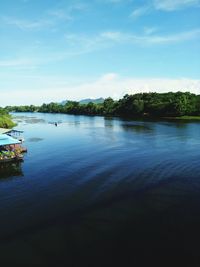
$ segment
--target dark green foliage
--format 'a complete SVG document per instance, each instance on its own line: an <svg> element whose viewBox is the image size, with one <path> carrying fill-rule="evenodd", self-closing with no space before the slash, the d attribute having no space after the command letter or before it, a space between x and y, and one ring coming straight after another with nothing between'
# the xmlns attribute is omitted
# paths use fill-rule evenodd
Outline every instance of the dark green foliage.
<svg viewBox="0 0 200 267"><path fill-rule="evenodd" d="M200 95L191 94L190 92L178 92L174 93L170 92L168 93L142 93L131 95L126 94L122 99L116 101L111 98L105 99L103 103L96 103L92 102L81 104L80 102L72 101L67 101L64 105L56 103L44 104L40 107L31 106L11 107L6 108L7 111L28 112L36 112L34 111L43 112L58 113L90 115L120 116L131 117L172 117L189 116L193 116L200 115Z"/></svg>
<svg viewBox="0 0 200 267"><path fill-rule="evenodd" d="M117 102L115 101L111 98L108 98L104 100L103 107L103 114L106 115L115 115L117 111Z"/></svg>
<svg viewBox="0 0 200 267"><path fill-rule="evenodd" d="M28 105L26 106L8 106L4 109L8 112L37 112L39 108L39 107L32 105L28 106Z"/></svg>

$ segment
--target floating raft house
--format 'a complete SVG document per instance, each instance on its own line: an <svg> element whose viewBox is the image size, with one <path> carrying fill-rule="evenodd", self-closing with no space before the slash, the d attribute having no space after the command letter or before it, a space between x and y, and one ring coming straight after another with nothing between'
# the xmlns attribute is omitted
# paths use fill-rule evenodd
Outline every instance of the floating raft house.
<svg viewBox="0 0 200 267"><path fill-rule="evenodd" d="M0 134L0 146L13 145L17 144L21 144L21 142L17 139L7 135L8 134Z"/></svg>

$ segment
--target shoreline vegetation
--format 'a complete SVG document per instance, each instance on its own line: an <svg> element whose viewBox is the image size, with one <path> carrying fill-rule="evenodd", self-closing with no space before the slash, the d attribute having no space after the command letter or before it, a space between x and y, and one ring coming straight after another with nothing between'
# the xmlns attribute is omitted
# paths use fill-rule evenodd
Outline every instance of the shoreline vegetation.
<svg viewBox="0 0 200 267"><path fill-rule="evenodd" d="M7 117L9 112L31 112L54 113L59 113L79 115L88 115L115 116L127 118L142 119L156 119L179 120L183 120L187 121L192 120L200 121L200 95L196 95L189 92L169 92L167 93L140 93L132 95L126 94L123 98L118 100L114 100L110 97L104 100L103 103L94 103L92 102L85 104L75 101L68 101L64 104L54 103L44 104L40 106L36 106L32 105L28 106L8 106L3 109Z"/></svg>
<svg viewBox="0 0 200 267"><path fill-rule="evenodd" d="M0 128L12 129L15 125L16 127L16 122L15 124L12 120L12 117L9 113L8 115L8 111L5 109L0 108Z"/></svg>
<svg viewBox="0 0 200 267"><path fill-rule="evenodd" d="M200 121L200 116L182 116L178 117L163 117L163 119L171 120L175 120L188 121Z"/></svg>

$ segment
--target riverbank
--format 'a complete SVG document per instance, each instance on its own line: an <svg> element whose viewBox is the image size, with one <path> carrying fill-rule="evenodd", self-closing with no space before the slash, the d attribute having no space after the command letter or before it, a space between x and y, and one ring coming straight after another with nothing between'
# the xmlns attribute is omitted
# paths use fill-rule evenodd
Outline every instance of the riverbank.
<svg viewBox="0 0 200 267"><path fill-rule="evenodd" d="M80 114L61 112L45 112L35 111L34 114L52 114L73 115L82 116L97 117L116 118L127 120L146 121L160 121L164 120L173 121L193 121L200 122L200 116L165 116L152 116L145 114L146 115L136 116L131 116L125 115L127 116L121 115L116 115L98 114ZM30 111L26 111L22 112L23 111L18 111L18 113L30 113Z"/></svg>
<svg viewBox="0 0 200 267"><path fill-rule="evenodd" d="M17 125L16 124L16 123L13 122L12 119L11 115L7 114L3 114L2 116L0 113L0 128L4 128L9 129L7 128L12 128Z"/></svg>
<svg viewBox="0 0 200 267"><path fill-rule="evenodd" d="M150 118L163 119L163 118L181 120L197 120L200 116L200 96L186 92L177 92L175 93L169 92L167 93L145 93L130 95L127 94L122 98L118 100L115 100L109 97L105 99L103 103L97 104L91 102L87 104L82 104L76 101L69 101L65 104L57 103L53 102L48 104L44 104L40 106L36 106L32 105L28 106L8 106L4 109L8 112L32 112L53 113L57 113L79 115L104 116L111 116L125 118L135 118L146 119Z"/></svg>
<svg viewBox="0 0 200 267"><path fill-rule="evenodd" d="M113 117L124 119L126 120L127 119L139 121L157 121L164 121L162 120L169 121L186 121L188 122L193 121L200 122L200 116L177 116L172 117L168 116L169 117L159 116L150 116L147 115L143 116L115 116Z"/></svg>
<svg viewBox="0 0 200 267"><path fill-rule="evenodd" d="M200 116L182 116L178 117L162 117L164 118L162 119L171 120L178 121L176 120L183 121L200 121Z"/></svg>

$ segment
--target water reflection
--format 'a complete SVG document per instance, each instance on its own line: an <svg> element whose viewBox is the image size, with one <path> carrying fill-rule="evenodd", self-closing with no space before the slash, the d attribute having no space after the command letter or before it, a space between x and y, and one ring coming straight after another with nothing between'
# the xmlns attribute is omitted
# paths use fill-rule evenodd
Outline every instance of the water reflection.
<svg viewBox="0 0 200 267"><path fill-rule="evenodd" d="M111 117L105 117L104 120L104 126L106 127L113 128L114 126L114 122L115 122L113 118Z"/></svg>
<svg viewBox="0 0 200 267"><path fill-rule="evenodd" d="M173 254L177 261L186 254L192 256L193 252L199 257L198 244L200 235L199 231L200 217L200 167L199 163L200 153L200 123L179 123L164 121L135 121L112 118L93 117L58 114L28 114L28 117L38 117L38 124L27 124L19 123L20 129L25 131L28 153L23 164L16 165L0 171L0 177L23 176L22 165L26 179L8 179L1 182L0 191L0 212L1 216L0 225L0 245L1 253L0 266L6 266L1 264L3 256L6 264L11 257L15 265L28 265L37 259L37 266L51 266L54 259L53 265L57 266L59 261L64 262L63 266L105 266L103 262L97 263L96 259L107 258L113 263L106 266L118 266L117 254L122 261L120 266L146 266L150 264L127 264L123 262L130 256L141 259L148 253L164 259L169 258L174 264ZM48 124L39 123L41 120L63 122L58 128ZM187 266L200 266L200 260L196 265L188 264ZM167 256L160 257L163 252L167 251ZM91 256L95 261L90 264ZM179 263L172 266L184 266ZM164 266L162 261L158 266ZM75 258L79 262L73 263Z"/></svg>
<svg viewBox="0 0 200 267"><path fill-rule="evenodd" d="M174 128L174 127L182 129L187 128L189 126L188 122L182 121L176 121L178 122L172 121L165 121L167 122L163 121L158 121L159 124L165 126L169 127Z"/></svg>
<svg viewBox="0 0 200 267"><path fill-rule="evenodd" d="M146 125L138 124L126 123L122 123L121 126L123 130L129 131L133 131L137 133L139 133L152 132L153 130L150 126Z"/></svg>
<svg viewBox="0 0 200 267"><path fill-rule="evenodd" d="M16 122L19 123L23 122L27 124L35 124L42 123L46 123L45 119L43 119L31 116L15 116L13 117Z"/></svg>
<svg viewBox="0 0 200 267"><path fill-rule="evenodd" d="M34 137L30 138L26 141L31 142L39 142L45 140L42 138L37 137Z"/></svg>
<svg viewBox="0 0 200 267"><path fill-rule="evenodd" d="M11 163L0 163L0 182L1 180L1 179L5 179L10 178L15 176L22 177L24 176L22 169L22 163L20 162L11 162L13 163L9 162Z"/></svg>

